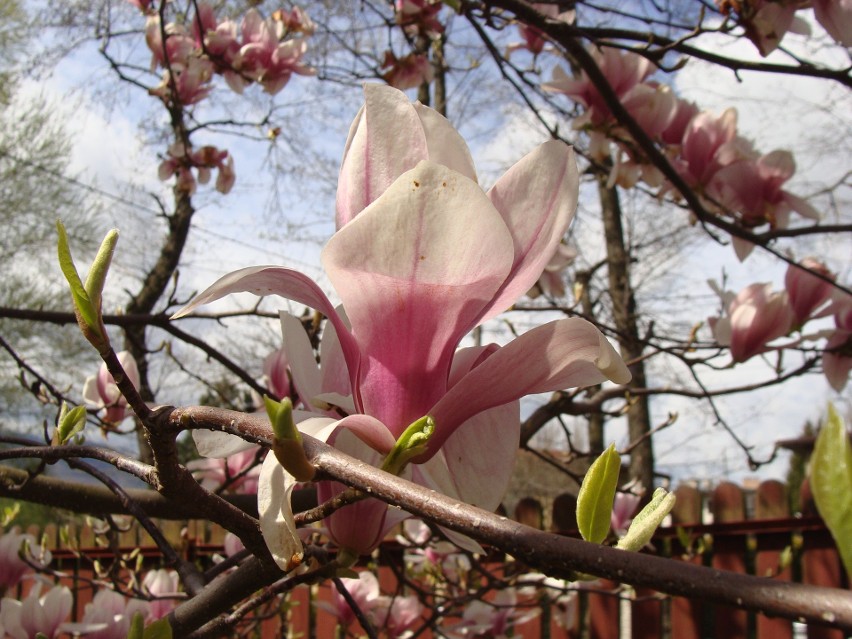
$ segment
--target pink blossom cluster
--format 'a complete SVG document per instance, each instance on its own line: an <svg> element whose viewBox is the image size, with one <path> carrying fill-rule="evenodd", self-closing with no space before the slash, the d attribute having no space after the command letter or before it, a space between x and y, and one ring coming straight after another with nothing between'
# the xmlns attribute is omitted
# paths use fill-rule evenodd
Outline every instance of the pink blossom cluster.
<svg viewBox="0 0 852 639"><path fill-rule="evenodd" d="M498 591L490 602L480 599L470 602L465 608L461 621L448 629L448 636L457 639L484 637L496 639L507 639L514 636L513 629L515 625L523 624L539 615L542 610L538 607L522 607L518 605L518 593L515 588L507 588Z"/></svg>
<svg viewBox="0 0 852 639"><path fill-rule="evenodd" d="M443 5L441 0L398 0L394 3L395 19L409 37L422 36L432 40L444 32L444 28L438 18ZM383 71L382 77L390 86L402 90L419 87L423 83L431 82L433 77L433 69L427 54L413 52L399 58L392 50L386 50L381 67Z"/></svg>
<svg viewBox="0 0 852 639"><path fill-rule="evenodd" d="M175 102L184 106L194 104L208 95L212 88L210 84L214 75L222 75L229 87L238 93L253 82L260 84L267 93L276 94L285 86L293 74L309 75L315 72L301 60L307 50L306 37L314 32L315 26L307 15L300 9L276 11L265 20L256 9L250 9L239 24L229 19L219 21L209 3L199 3L197 12L192 18L189 29L176 21L163 25L157 13L147 11L146 41L152 53L152 68L161 67L165 70L161 85L151 92L168 103Z"/></svg>
<svg viewBox="0 0 852 639"><path fill-rule="evenodd" d="M147 621L154 621L163 617L176 608L178 603L184 597L179 591L179 577L177 571L165 569L156 569L148 572L142 582L142 589L152 597L148 609Z"/></svg>
<svg viewBox="0 0 852 639"><path fill-rule="evenodd" d="M777 48L787 32L810 35L810 25L797 14L801 11L811 7L817 21L835 41L845 47L852 47L852 3L848 0L716 0L717 7L726 15L735 14L737 21L745 30L745 34L755 45L762 56L767 56Z"/></svg>
<svg viewBox="0 0 852 639"><path fill-rule="evenodd" d="M795 330L801 331L807 321L832 315L835 327L801 339L827 338L823 351L823 371L831 386L839 392L845 386L852 364L852 297L832 284L835 277L824 264L813 258L805 258L800 266L792 265L788 268L785 279L785 291L774 291L770 283L753 283L737 294L719 291L725 310L725 315L707 320L718 344L729 347L734 361L741 362L766 351L790 345L771 347L770 342L788 335Z"/></svg>
<svg viewBox="0 0 852 639"><path fill-rule="evenodd" d="M192 195L196 190L196 177L193 171L197 172L197 182L204 184L209 183L214 167L218 171L215 186L216 190L223 194L229 193L236 181L233 158L227 150L220 150L214 146L206 145L195 151L189 151L183 143L175 143L169 147L166 158L161 163L158 170L158 175L161 180L166 181L173 176L177 177L176 188Z"/></svg>
<svg viewBox="0 0 852 639"><path fill-rule="evenodd" d="M67 586L54 586L41 596L42 583L38 581L22 601L7 597L0 600L0 636L15 639L35 639L39 637L54 639L63 633L78 630L75 625L67 623L73 604L73 595Z"/></svg>
<svg viewBox="0 0 852 639"><path fill-rule="evenodd" d="M716 214L728 216L744 228L751 229L767 224L772 228L787 228L791 211L813 220L820 216L805 200L782 188L795 172L795 163L790 152L783 150L762 154L755 150L752 143L737 133L737 113L731 108L720 115L700 111L695 104L677 97L670 87L649 79L655 68L648 59L637 54L608 48L591 50L591 54L619 100L633 119L662 148L681 177L702 196L706 206ZM586 131L590 137L592 158L606 162L613 154L612 141L615 145L610 184L629 188L641 181L666 193L671 188L657 168L648 163L628 132L618 124L597 89L584 71L576 79L569 76L558 66L554 69L552 81L543 85L545 89L567 95L586 109L574 123L574 127ZM745 259L754 247L751 243L734 238L734 247L739 259Z"/></svg>
<svg viewBox="0 0 852 639"><path fill-rule="evenodd" d="M177 21L163 24L158 12L153 9L151 0L128 0L146 15L145 40L152 53L151 69L162 68L161 83L149 92L160 98L169 108L195 105L208 97L213 89L213 79L219 74L233 91L240 93L252 83L258 83L266 92L274 95L283 89L293 74L309 75L315 72L301 60L307 51L307 38L315 31L315 25L301 8L276 11L265 20L255 8L249 9L240 23L227 19L218 20L210 4L197 3L197 11L185 25ZM213 168L219 171L215 186L224 195L232 189L235 179L233 159L228 152L208 145L194 151L182 142L169 147L168 155L159 168L159 177L164 181L176 175L179 189L191 194L195 191L196 181L202 184L209 182Z"/></svg>
<svg viewBox="0 0 852 639"><path fill-rule="evenodd" d="M192 471L195 478L207 490L216 490L224 488L228 491L239 494L256 494L258 489L258 479L260 472L258 461L259 446L252 446L246 449L238 451L224 458L202 458L188 462L187 468Z"/></svg>
<svg viewBox="0 0 852 639"><path fill-rule="evenodd" d="M423 83L431 82L433 78L433 69L427 55L411 53L401 58L397 57L392 51L387 50L383 61L382 69L388 69L381 75L387 84L395 88L402 90L419 87Z"/></svg>

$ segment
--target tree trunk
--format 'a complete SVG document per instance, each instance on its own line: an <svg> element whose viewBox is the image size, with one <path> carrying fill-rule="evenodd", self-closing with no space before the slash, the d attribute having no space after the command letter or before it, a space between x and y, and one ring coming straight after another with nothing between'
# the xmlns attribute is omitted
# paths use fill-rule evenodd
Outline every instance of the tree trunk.
<svg viewBox="0 0 852 639"><path fill-rule="evenodd" d="M628 364L633 377L630 385L640 388L646 387L644 362L641 358L643 351L643 343L638 331L636 303L629 275L630 256L625 244L622 222L622 215L618 193L615 187L607 187L607 174L598 174L597 179L607 251L609 287L612 304L612 312L622 356ZM653 489L653 449L650 435L651 424L648 400L643 396L631 397L627 415L629 436L631 445L629 472L631 477L641 482L649 497Z"/></svg>

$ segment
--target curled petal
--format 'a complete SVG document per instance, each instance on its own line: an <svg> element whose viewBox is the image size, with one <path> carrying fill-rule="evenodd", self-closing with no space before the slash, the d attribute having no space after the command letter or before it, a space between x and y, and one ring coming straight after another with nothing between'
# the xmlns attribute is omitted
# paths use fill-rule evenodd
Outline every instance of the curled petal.
<svg viewBox="0 0 852 639"><path fill-rule="evenodd" d="M479 321L483 322L501 313L534 285L555 253L573 217L577 204L579 178L573 150L562 142L550 141L540 146L517 163L489 190L488 196L501 215L512 236L514 257L511 270L502 288L485 310Z"/></svg>
<svg viewBox="0 0 852 639"><path fill-rule="evenodd" d="M280 464L274 454L269 454L264 461L258 483L258 507L261 531L268 548L277 565L286 571L294 568L300 562L303 555L303 545L297 534L290 499L292 491L297 482Z"/></svg>
<svg viewBox="0 0 852 639"><path fill-rule="evenodd" d="M311 279L297 271L277 266L259 266L241 269L224 276L199 295L189 304L173 315L172 319L184 317L200 306L210 303L230 294L241 292L250 292L259 296L272 295L279 295L315 309L326 315L334 325L351 375L357 374L359 360L358 347L349 331L327 297Z"/></svg>

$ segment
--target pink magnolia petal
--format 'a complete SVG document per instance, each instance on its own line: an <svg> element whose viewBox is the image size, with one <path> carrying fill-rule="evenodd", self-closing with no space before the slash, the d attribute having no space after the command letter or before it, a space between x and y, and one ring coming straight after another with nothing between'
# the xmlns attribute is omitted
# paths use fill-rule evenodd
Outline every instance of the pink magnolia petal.
<svg viewBox="0 0 852 639"><path fill-rule="evenodd" d="M82 397L88 409L100 409L104 407L103 401L98 391L98 385L96 376L90 376L85 379Z"/></svg>
<svg viewBox="0 0 852 639"><path fill-rule="evenodd" d="M577 203L579 179L573 150L562 142L550 141L540 146L512 167L488 192L488 196L503 218L512 235L514 255L511 271L502 289L488 306L479 321L483 322L501 313L534 285L557 249L573 217Z"/></svg>
<svg viewBox="0 0 852 639"><path fill-rule="evenodd" d="M351 375L357 374L359 357L358 347L349 331L326 296L310 278L296 271L278 266L259 266L241 269L224 276L200 294L189 304L173 315L172 320L188 315L197 308L233 293L250 292L259 296L279 295L315 309L326 315L336 328L343 352Z"/></svg>
<svg viewBox="0 0 852 639"><path fill-rule="evenodd" d="M847 0L813 0L813 6L816 19L834 40L845 47L852 47L852 3Z"/></svg>
<svg viewBox="0 0 852 639"><path fill-rule="evenodd" d="M741 262L748 258L755 248L755 245L747 240L734 236L731 239L734 251L737 258Z"/></svg>
<svg viewBox="0 0 852 639"><path fill-rule="evenodd" d="M375 499L364 499L341 508L324 520L330 537L339 546L363 555L369 553L381 542L388 530L386 518L388 507L385 503ZM380 466L383 456L362 442L352 431L338 426L329 438L328 443L345 453L374 466ZM340 483L331 481L319 481L317 485L317 499L322 503L337 496L348 487Z"/></svg>
<svg viewBox="0 0 852 639"><path fill-rule="evenodd" d="M313 406L311 399L322 392L321 377L308 336L300 320L289 313L279 312L285 351L289 360L293 385L301 400L306 406Z"/></svg>
<svg viewBox="0 0 852 639"><path fill-rule="evenodd" d="M192 430L191 433L198 452L202 457L223 459L239 453L256 447L257 445L232 434L218 431L198 430Z"/></svg>
<svg viewBox="0 0 852 639"><path fill-rule="evenodd" d="M415 169L402 175L381 197L333 236L321 254L327 274L342 298L363 355L359 377L360 397L355 397L363 411L380 419L396 437L413 421L423 416L445 390L453 353L462 336L470 330L509 272L513 243L502 219L477 184L444 166L422 161Z"/></svg>
<svg viewBox="0 0 852 639"><path fill-rule="evenodd" d="M453 386L474 368L480 364L488 357L499 350L499 346L493 343L483 346L463 348L456 351L453 362L448 382L448 388Z"/></svg>
<svg viewBox="0 0 852 639"><path fill-rule="evenodd" d="M341 228L381 195L401 174L415 167L418 162L428 158L426 138L417 113L405 94L389 87L367 84L364 88L366 103L353 124L346 147L339 177L337 196L337 227Z"/></svg>
<svg viewBox="0 0 852 639"><path fill-rule="evenodd" d="M473 416L487 409L519 399L525 395L600 383L608 379L620 384L627 383L631 377L627 367L600 331L587 321L577 318L572 318L548 323L534 329L514 340L489 357L448 391L430 412L436 422L436 431L430 441L431 454L438 450L458 427Z"/></svg>
<svg viewBox="0 0 852 639"><path fill-rule="evenodd" d="M849 350L852 345L852 332L838 329L826 344L822 362L824 375L833 389L839 393L843 390L846 385L852 366L852 356L848 356Z"/></svg>
<svg viewBox="0 0 852 639"><path fill-rule="evenodd" d="M781 195L784 202L792 209L804 217L818 221L823 216L812 205L802 198L786 191L781 191Z"/></svg>
<svg viewBox="0 0 852 639"><path fill-rule="evenodd" d="M322 385L323 391L336 393L343 396L352 395L352 391L348 369L337 333L333 323L326 323L323 329L320 345L320 354ZM350 326L348 318L342 306L338 306L336 310L343 323L349 328Z"/></svg>
<svg viewBox="0 0 852 639"><path fill-rule="evenodd" d="M361 441L369 446L374 451L386 456L396 442L394 437L383 423L369 415L355 414L346 417L338 422L335 433L330 436L328 442L333 445L340 433L345 430L357 436ZM376 465L382 464L380 460Z"/></svg>
<svg viewBox="0 0 852 639"><path fill-rule="evenodd" d="M466 501L459 493L456 485L451 476L443 452L440 452L423 464L410 465L406 470L411 472L411 480L421 485L460 501ZM439 526L442 532L452 544L470 552L480 554L486 554L479 543L467 536L443 527Z"/></svg>
<svg viewBox="0 0 852 639"><path fill-rule="evenodd" d="M424 131L428 150L428 160L443 165L467 177L476 183L477 177L474 162L467 145L462 137L445 117L433 109L425 106L418 102L413 105Z"/></svg>
<svg viewBox="0 0 852 639"><path fill-rule="evenodd" d="M468 503L493 512L500 504L508 487L514 466L520 435L520 405L517 400L476 414L463 424L445 441L441 449L446 462L448 474L462 500Z"/></svg>

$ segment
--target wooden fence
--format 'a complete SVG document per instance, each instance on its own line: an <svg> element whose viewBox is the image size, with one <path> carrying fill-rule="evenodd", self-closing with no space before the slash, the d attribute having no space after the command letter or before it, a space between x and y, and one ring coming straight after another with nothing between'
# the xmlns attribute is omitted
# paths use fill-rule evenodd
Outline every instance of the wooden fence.
<svg viewBox="0 0 852 639"><path fill-rule="evenodd" d="M688 485L677 488L678 502L672 514L672 525L657 531L650 552L721 569L831 587L849 588L849 581L842 568L833 540L814 510L805 486L802 514L790 517L785 485L767 480L751 491L723 482L708 494ZM516 637L563 639L671 638L676 639L843 639L843 632L822 626L800 624L701 601L673 597L604 580L585 584L578 590L575 622L567 630L556 623L556 609L548 609L539 617L514 628ZM108 562L114 550L96 546L96 536L89 527L60 529L50 525L44 531L29 531L44 536L55 549L53 567L65 575L59 580L75 592L75 619L79 619L93 594L94 561ZM333 600L329 586L300 587L288 595L284 605L263 611L268 616L259 626L259 637L287 636L324 639L335 636L335 617L314 604ZM177 542L184 556L208 567L215 553L222 553L223 530L202 522L159 522L168 538ZM565 494L554 500L548 518L534 497L519 500L514 518L540 528L547 518L550 529L573 534L574 497ZM146 567L159 567L162 558L149 537L134 525L119 537L121 552L135 554ZM379 578L385 592L398 592L398 583L389 565L379 565ZM390 542L379 557L400 557L403 551ZM492 567L497 574L505 568L499 557L494 557ZM427 630L417 636L427 639L433 635Z"/></svg>

